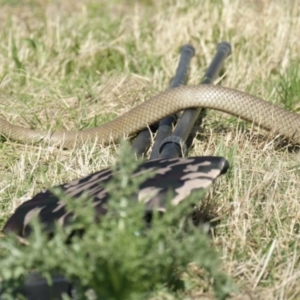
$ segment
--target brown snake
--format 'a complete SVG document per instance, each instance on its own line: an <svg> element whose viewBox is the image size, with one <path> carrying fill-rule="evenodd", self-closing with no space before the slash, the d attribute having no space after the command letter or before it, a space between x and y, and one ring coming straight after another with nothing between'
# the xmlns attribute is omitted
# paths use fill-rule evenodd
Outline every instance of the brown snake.
<svg viewBox="0 0 300 300"><path fill-rule="evenodd" d="M295 143L300 143L300 134L299 130L300 122L300 115L291 112L281 108L269 102L259 98L234 89L210 85L198 85L194 86L182 86L178 88L168 90L153 97L114 120L98 127L81 130L49 132L24 128L20 126L13 125L5 120L0 118L0 134L10 139L16 140L21 142L32 143L45 140L52 144L58 144L70 148L75 145L97 140L100 143L107 144L111 142L116 141L125 136L135 133L149 125L158 121L166 116L188 108L199 107L210 109L218 110L244 119L291 140Z"/></svg>

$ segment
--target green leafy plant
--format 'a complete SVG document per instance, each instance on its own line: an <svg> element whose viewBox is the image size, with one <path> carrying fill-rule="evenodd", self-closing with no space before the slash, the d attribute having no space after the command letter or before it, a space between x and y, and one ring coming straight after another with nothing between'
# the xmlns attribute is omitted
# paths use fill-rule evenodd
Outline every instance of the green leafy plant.
<svg viewBox="0 0 300 300"><path fill-rule="evenodd" d="M20 244L15 236L10 236L6 239L0 241L0 247L7 251L0 258L0 276L3 280L2 284L5 289L13 288L23 280L29 270L37 270L51 282L51 275L55 273L62 274L72 282L76 283L76 292L78 299L86 299L86 292L91 288L98 299L141 299L150 298L160 287L165 286L167 292L175 295L179 291L183 292L191 287L193 274L189 265L192 261L199 267L204 269L219 299L224 299L232 289L230 282L224 274L220 272L220 265L218 257L207 237L196 227L191 224L187 216L191 214L191 205L195 199L188 199L178 207L174 207L167 204L167 212L163 217L157 212L153 212L151 226L147 226L143 217L145 213L143 203L138 203L132 200L132 196L136 191L140 182L146 178L135 178L131 176L138 163L131 154L129 148L122 148L120 161L116 167L119 171L107 187L112 197L107 205L108 211L99 224L94 222L94 213L92 200L83 197L77 201L63 198L67 205L76 215L72 224L66 228L56 227L54 236L50 240L43 232L42 228L37 219L32 222L33 231L26 246ZM70 235L75 232L82 233Z"/></svg>

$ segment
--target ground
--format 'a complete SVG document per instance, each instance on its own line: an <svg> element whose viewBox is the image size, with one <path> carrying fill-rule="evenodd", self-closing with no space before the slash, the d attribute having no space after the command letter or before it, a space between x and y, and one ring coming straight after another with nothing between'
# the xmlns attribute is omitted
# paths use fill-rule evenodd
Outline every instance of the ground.
<svg viewBox="0 0 300 300"><path fill-rule="evenodd" d="M217 79L216 83L253 94L297 113L300 90L299 52L300 6L298 1L286 0L263 1L223 0L189 0L97 1L89 0L67 1L34 0L30 1L1 1L0 22L0 113L2 118L23 126L48 130L84 128L102 124L129 110L149 97L166 89L176 69L180 46L189 42L196 48L196 55L192 60L188 84L198 84L215 53L217 44L227 40L232 46L232 54L226 61L222 77ZM252 125L225 114L209 111L203 129L193 128L197 133L188 155L222 155L230 161L231 167L229 173L221 179L215 187L210 213L219 222L212 232L212 242L222 258L223 270L236 281L239 290L231 299L300 299L299 281L300 273L299 253L300 221L299 186L299 148L281 140ZM85 175L113 164L118 158L116 154L117 146L90 145L77 149L62 150L48 145L26 145L3 139L0 145L0 216L2 224L17 206L42 189ZM200 285L190 297L210 297Z"/></svg>

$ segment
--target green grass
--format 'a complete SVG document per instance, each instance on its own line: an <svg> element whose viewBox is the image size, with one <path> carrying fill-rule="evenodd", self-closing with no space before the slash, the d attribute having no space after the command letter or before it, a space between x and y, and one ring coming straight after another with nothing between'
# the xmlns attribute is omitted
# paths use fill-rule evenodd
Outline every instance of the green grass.
<svg viewBox="0 0 300 300"><path fill-rule="evenodd" d="M233 53L225 62L225 72L219 84L251 93L273 102L289 110L299 111L299 8L296 1L200 1L148 1L102 1L82 0L71 3L45 1L1 1L0 64L0 116L15 124L40 129L70 129L90 127L102 124L129 110L149 97L167 88L176 68L180 46L189 42L196 48L196 55L191 64L189 84L198 84L213 56L218 42L226 40L232 44ZM251 296L260 299L296 299L300 298L298 257L299 249L299 157L297 145L293 148L252 125L216 112L208 112L203 131L198 132L188 155L222 155L230 159L231 167L229 174L220 179L207 200L211 218L219 220L212 232L212 243L220 255L224 272L234 279L238 289L231 299L246 299ZM16 207L42 189L73 179L114 164L118 159L118 146L105 147L92 145L63 151L46 145L22 145L2 138L0 145L0 225L4 222ZM180 299L203 299L211 297L210 283L195 271L194 288ZM173 299L164 295L163 290L155 299Z"/></svg>
<svg viewBox="0 0 300 300"><path fill-rule="evenodd" d="M165 295L174 296L192 289L194 276L190 262L194 263L194 269L201 268L203 275L207 281L211 281L210 287L219 299L225 299L229 292L234 291L234 285L230 280L220 269L220 261L216 251L212 250L211 244L207 237L199 228L189 225L186 216L191 213L191 204L200 196L188 198L181 207L174 208L171 204L167 204L168 214L163 218L154 213L151 229L147 228L142 217L144 210L144 204L132 202L132 195L144 178L140 176L136 178L131 175L138 163L134 161L134 156L130 148L122 148L118 165L120 173L115 175L106 188L112 196L108 205L108 213L101 221L101 225L94 223L93 202L83 197L77 201L61 197L71 211L75 212L77 217L72 225L65 230L58 226L55 236L49 242L47 236L42 234L41 228L37 222L33 222L33 232L26 246L20 246L18 240L15 236L0 240L0 245L2 252L0 259L0 277L6 280L4 288L8 290L21 281L30 269L39 270L46 278L53 274L62 274L72 282L76 282L78 299L86 299L85 293L92 289L97 299L140 299L151 298L164 290ZM83 236L74 235L70 238L70 233L82 229L86 230ZM68 245L64 242L69 239Z"/></svg>

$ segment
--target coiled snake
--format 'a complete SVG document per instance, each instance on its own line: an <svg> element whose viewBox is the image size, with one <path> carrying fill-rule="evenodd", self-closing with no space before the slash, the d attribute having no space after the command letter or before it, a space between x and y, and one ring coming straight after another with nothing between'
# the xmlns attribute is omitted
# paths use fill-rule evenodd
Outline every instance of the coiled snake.
<svg viewBox="0 0 300 300"><path fill-rule="evenodd" d="M219 86L207 85L198 85L194 86L182 86L178 88L170 89L153 97L114 120L98 127L85 129L80 131L76 130L72 131L59 131L51 133L43 131L29 129L14 125L0 118L0 134L8 138L22 142L31 143L46 140L53 144L59 144L68 148L91 141L96 140L100 143L107 144L111 142L116 141L125 136L135 133L149 125L158 121L166 116L188 108L199 107L218 110L244 119L291 140L295 143L300 143L300 134L299 130L300 120L300 116L296 114L281 108L269 102L259 98L237 90Z"/></svg>

